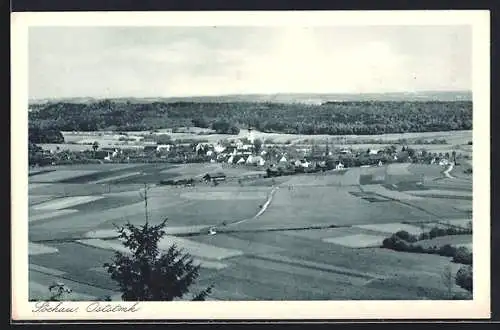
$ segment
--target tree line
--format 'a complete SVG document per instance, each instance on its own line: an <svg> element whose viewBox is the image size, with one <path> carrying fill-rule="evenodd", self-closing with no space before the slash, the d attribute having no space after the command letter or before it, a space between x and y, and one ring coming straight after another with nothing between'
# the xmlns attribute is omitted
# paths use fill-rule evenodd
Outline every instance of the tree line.
<svg viewBox="0 0 500 330"><path fill-rule="evenodd" d="M359 135L431 131L472 130L472 101L415 101L329 102L321 105L235 102L231 103L160 102L148 103L113 102L106 100L89 103L50 103L38 106L29 112L30 123L35 123L38 127L56 129L61 131L134 130L150 130L188 126L195 126L215 129L218 133L236 134L240 127L252 127L264 132L303 134Z"/></svg>

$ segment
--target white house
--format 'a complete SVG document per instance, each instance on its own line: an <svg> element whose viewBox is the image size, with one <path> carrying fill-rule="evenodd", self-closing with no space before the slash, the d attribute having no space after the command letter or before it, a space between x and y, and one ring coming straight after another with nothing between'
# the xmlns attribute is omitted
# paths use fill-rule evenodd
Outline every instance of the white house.
<svg viewBox="0 0 500 330"><path fill-rule="evenodd" d="M344 165L340 162L339 161L336 165L335 169L337 170L344 169Z"/></svg>
<svg viewBox="0 0 500 330"><path fill-rule="evenodd" d="M219 144L217 144L214 146L214 150L216 153L220 153L224 151L227 148Z"/></svg>
<svg viewBox="0 0 500 330"><path fill-rule="evenodd" d="M213 155L213 151L212 150L208 150L206 153L207 156L212 156Z"/></svg>
<svg viewBox="0 0 500 330"><path fill-rule="evenodd" d="M245 163L245 159L246 158L242 157L237 161L237 164L241 164Z"/></svg>
<svg viewBox="0 0 500 330"><path fill-rule="evenodd" d="M157 146L157 151L159 151L159 152L163 150L167 151L168 153L171 150L172 146L172 145L165 144L161 144Z"/></svg>
<svg viewBox="0 0 500 330"><path fill-rule="evenodd" d="M279 161L280 162L287 162L287 160L285 156L283 155Z"/></svg>
<svg viewBox="0 0 500 330"><path fill-rule="evenodd" d="M310 162L308 162L305 158L302 162L301 160L301 166L305 168L308 168L310 164Z"/></svg>
<svg viewBox="0 0 500 330"><path fill-rule="evenodd" d="M234 157L232 154L227 161L228 164L232 164L234 159Z"/></svg>
<svg viewBox="0 0 500 330"><path fill-rule="evenodd" d="M255 157L254 158L254 164L256 164L258 166L263 166L265 165L265 161L262 156L257 156Z"/></svg>
<svg viewBox="0 0 500 330"><path fill-rule="evenodd" d="M249 155L246 161L246 164L253 164L253 156L251 155Z"/></svg>
<svg viewBox="0 0 500 330"><path fill-rule="evenodd" d="M379 152L379 150L377 149L370 149L369 151L369 155L377 155Z"/></svg>

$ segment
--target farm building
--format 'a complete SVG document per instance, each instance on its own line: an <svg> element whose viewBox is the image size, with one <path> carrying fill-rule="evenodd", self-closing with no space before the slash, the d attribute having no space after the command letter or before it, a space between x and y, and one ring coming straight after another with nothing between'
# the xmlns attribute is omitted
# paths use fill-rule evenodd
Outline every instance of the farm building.
<svg viewBox="0 0 500 330"><path fill-rule="evenodd" d="M245 159L246 158L242 157L235 163L240 164L244 164L245 163Z"/></svg>
<svg viewBox="0 0 500 330"><path fill-rule="evenodd" d="M225 181L226 177L227 176L223 173L221 172L218 172L214 173L207 173L203 178L204 180L208 182L212 182L217 181L215 182L221 181Z"/></svg>
<svg viewBox="0 0 500 330"><path fill-rule="evenodd" d="M285 156L283 155L279 161L280 163L284 163L288 161L287 160Z"/></svg>

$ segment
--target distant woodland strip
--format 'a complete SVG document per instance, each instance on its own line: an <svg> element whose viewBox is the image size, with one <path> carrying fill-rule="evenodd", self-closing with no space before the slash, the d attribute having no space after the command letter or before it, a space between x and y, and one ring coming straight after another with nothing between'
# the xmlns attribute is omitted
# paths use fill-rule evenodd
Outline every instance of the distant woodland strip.
<svg viewBox="0 0 500 330"><path fill-rule="evenodd" d="M363 135L393 133L472 130L472 101L370 101L328 102L320 105L300 104L259 103L231 102L227 103L165 102L137 103L103 100L84 103L50 103L30 105L29 120L31 133L36 129L49 129L53 131L97 131L102 130L125 131L150 130L191 126L214 129L217 133L237 134L240 128L251 127L263 132L298 134Z"/></svg>

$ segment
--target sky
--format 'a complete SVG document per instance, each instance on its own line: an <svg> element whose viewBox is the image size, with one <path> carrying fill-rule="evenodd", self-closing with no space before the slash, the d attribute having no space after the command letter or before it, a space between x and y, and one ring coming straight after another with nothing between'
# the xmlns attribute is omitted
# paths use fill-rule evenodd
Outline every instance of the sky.
<svg viewBox="0 0 500 330"><path fill-rule="evenodd" d="M470 26L348 26L302 27L298 26L208 27L29 27L29 99L79 97L170 97L239 94L312 93L369 93L471 90L472 52L472 32Z"/></svg>

